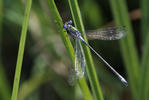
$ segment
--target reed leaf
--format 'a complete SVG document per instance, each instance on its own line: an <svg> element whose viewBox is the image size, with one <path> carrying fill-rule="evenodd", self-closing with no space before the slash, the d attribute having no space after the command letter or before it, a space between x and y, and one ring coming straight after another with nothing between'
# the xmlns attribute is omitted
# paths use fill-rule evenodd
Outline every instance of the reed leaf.
<svg viewBox="0 0 149 100"><path fill-rule="evenodd" d="M2 20L3 18L3 0L0 0L0 95L2 99L3 100L9 100L10 98L10 89L6 75L3 64L2 59L2 53L1 55L2 51L2 38L3 40L2 35L2 28L3 24L2 26L3 22Z"/></svg>
<svg viewBox="0 0 149 100"><path fill-rule="evenodd" d="M12 93L11 100L17 100L18 91L19 87L20 78L22 66L24 51L25 45L27 32L29 19L30 10L31 8L32 0L27 0L26 5L26 7L24 17L24 22L23 20L21 35L19 47L18 54L17 62L16 67L15 76L13 85L13 89Z"/></svg>
<svg viewBox="0 0 149 100"><path fill-rule="evenodd" d="M142 99L143 100L148 100L149 96L148 97L149 91L149 85L148 87L149 82L149 78L146 76L149 76L149 60L148 62L149 56L149 50L148 52L149 48L149 27L148 29L149 23L149 11L148 13L149 5L148 7L149 0L144 0L140 1L141 3L141 12L142 16L141 23L141 30L143 46L143 50L141 62L141 69L142 67L141 72L142 70L141 75L139 87L140 91L139 89L139 98L138 100Z"/></svg>
<svg viewBox="0 0 149 100"><path fill-rule="evenodd" d="M68 52L70 57L74 67L75 65L75 59L74 50L68 36L66 32L64 32L62 19L61 18L59 13L56 7L54 0L47 0L47 2L49 6L49 8L51 12L52 16L57 27L58 31L59 32L65 46L66 46L67 52ZM92 100L92 96L91 95L88 87L86 82L84 78L80 79L79 80L79 84L85 99L86 100Z"/></svg>
<svg viewBox="0 0 149 100"><path fill-rule="evenodd" d="M101 91L101 87L100 87L96 72L92 58L90 51L88 47L84 45L82 45L84 50L86 61L87 67L86 65L87 72L89 79L89 80L91 84L92 90L96 99L99 100L103 100L103 96ZM85 35L85 32L83 24L81 17L81 15L77 1L78 0L68 0L72 15L74 22L74 23L76 27L82 34L85 41L87 41L87 39Z"/></svg>
<svg viewBox="0 0 149 100"><path fill-rule="evenodd" d="M125 0L110 0L110 4L112 9L113 15L117 26L120 26L125 25L127 28L127 33L128 33L126 37L127 38L121 39L120 43L121 51L121 52L123 56L124 63L126 67L127 73L128 73L129 85L131 88L131 89L134 99L136 99L137 95L138 84L139 76L139 62L138 55L136 47L134 38L133 33L134 35L132 28L128 13L127 6Z"/></svg>

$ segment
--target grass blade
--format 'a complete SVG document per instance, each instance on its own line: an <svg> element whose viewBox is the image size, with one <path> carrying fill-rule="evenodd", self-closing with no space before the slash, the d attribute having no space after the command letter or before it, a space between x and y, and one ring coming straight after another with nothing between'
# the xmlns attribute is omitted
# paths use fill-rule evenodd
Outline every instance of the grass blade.
<svg viewBox="0 0 149 100"><path fill-rule="evenodd" d="M141 64L141 69L142 67L141 73L141 77L139 83L139 90L140 88L139 93L139 98L140 98L143 100L148 100L148 99L149 95L148 97L149 89L149 84L148 86L149 82L148 76L149 74L149 70L148 65L149 67L149 60L148 62L149 56L149 50L148 52L149 48L149 38L148 40L149 36L149 34L146 39L145 45L144 49L143 56ZM141 99L137 99L139 100Z"/></svg>
<svg viewBox="0 0 149 100"><path fill-rule="evenodd" d="M137 99L134 97L137 97L137 89L139 77L139 63L138 56L134 40L133 32L129 17L125 0L110 0L110 5L111 3L112 11L114 16L115 22L116 20L116 25L120 26L123 25L127 26L128 30L127 33L128 31L127 37L121 40L120 42L121 50L123 57L124 62L126 66L126 69L128 73L129 83L130 84L132 93L133 93L134 99Z"/></svg>
<svg viewBox="0 0 149 100"><path fill-rule="evenodd" d="M149 23L149 14L148 10L149 6L148 8L149 0L141 0L141 16L142 14L141 24L142 38L143 43L147 42L146 41L146 39L147 37L148 39L147 34L149 31L149 27L148 29Z"/></svg>
<svg viewBox="0 0 149 100"><path fill-rule="evenodd" d="M2 57L1 52L2 54L2 26L3 20L2 22L3 16L3 0L0 0L0 95L2 99L3 100L9 100L10 98L10 89L6 76L5 71L3 66Z"/></svg>
<svg viewBox="0 0 149 100"><path fill-rule="evenodd" d="M94 95L97 100L103 100L103 96L101 90L98 80L97 76L93 62L90 51L88 47L84 45L82 45L85 53L85 56L87 65L86 67L90 83L91 83L91 85ZM75 26L78 28L76 29L80 29L78 30L82 33L85 40L86 42L87 40L85 34L85 32L83 24L81 17L80 11L79 8L77 1L78 0L68 0L69 2L70 7L71 11Z"/></svg>
<svg viewBox="0 0 149 100"><path fill-rule="evenodd" d="M20 78L21 71L23 58L25 45L26 38L28 25L29 20L29 16L32 2L32 0L27 0L25 13L24 18L22 29L20 41L18 55L16 69L15 73L15 77L13 87L12 95L11 100L17 100L18 91Z"/></svg>
<svg viewBox="0 0 149 100"><path fill-rule="evenodd" d="M149 86L148 87L149 81L149 80L147 76L149 75L149 67L148 69L149 63L148 61L149 57L149 50L148 52L149 48L149 27L148 29L149 23L149 11L148 13L149 5L148 7L149 0L142 0L141 3L142 18L141 21L141 30L143 43L144 49L142 56L141 62L141 66L142 70L140 71L142 71L140 80L139 89L140 89L139 92L140 90L139 95L139 99L137 100L141 99L144 100L148 100Z"/></svg>
<svg viewBox="0 0 149 100"><path fill-rule="evenodd" d="M2 63L0 60L0 95L2 99L3 100L9 100L10 98L10 89L6 76L7 75L3 72L5 72L3 66L2 67Z"/></svg>
<svg viewBox="0 0 149 100"><path fill-rule="evenodd" d="M75 59L74 50L68 36L66 32L64 32L63 27L63 23L58 11L54 2L54 0L47 0L51 13L54 19L54 21L56 24L58 31L59 32L64 43L64 45L65 45L70 57L74 67L75 64ZM79 84L84 96L85 100L92 100L92 96L91 95L88 87L86 82L84 78L83 78L79 80Z"/></svg>

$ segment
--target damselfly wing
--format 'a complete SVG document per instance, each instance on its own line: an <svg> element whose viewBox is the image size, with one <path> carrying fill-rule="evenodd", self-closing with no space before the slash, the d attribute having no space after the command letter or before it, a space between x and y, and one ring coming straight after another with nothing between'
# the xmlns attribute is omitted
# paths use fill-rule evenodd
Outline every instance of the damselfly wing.
<svg viewBox="0 0 149 100"><path fill-rule="evenodd" d="M79 43L79 39L74 40L76 41L75 55L75 70L76 76L80 77L81 79L84 75L85 69L85 59L83 50L81 44Z"/></svg>
<svg viewBox="0 0 149 100"><path fill-rule="evenodd" d="M103 28L91 31L86 32L86 34L88 38L88 39L92 39L107 40L116 40L120 39L125 36L127 32L126 31L126 26L121 26L117 27L111 27Z"/></svg>
<svg viewBox="0 0 149 100"><path fill-rule="evenodd" d="M85 70L85 59L83 50L81 44L80 45L79 40L80 39L76 38L75 43L75 68L70 70L72 71L70 73L72 74L69 76L69 80L68 81L70 85L74 85L75 84L77 79L80 78L82 78L84 76Z"/></svg>

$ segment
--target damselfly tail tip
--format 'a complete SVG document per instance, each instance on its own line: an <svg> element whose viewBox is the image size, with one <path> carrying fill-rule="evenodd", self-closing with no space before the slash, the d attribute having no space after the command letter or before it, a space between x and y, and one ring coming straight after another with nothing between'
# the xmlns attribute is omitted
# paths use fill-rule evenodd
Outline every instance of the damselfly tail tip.
<svg viewBox="0 0 149 100"><path fill-rule="evenodd" d="M121 78L121 82L126 86L128 86L128 82L123 78Z"/></svg>

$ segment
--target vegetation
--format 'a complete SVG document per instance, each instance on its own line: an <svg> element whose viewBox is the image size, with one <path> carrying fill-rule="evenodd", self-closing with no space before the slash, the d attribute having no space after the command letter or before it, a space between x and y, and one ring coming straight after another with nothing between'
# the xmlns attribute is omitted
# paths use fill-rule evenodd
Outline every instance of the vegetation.
<svg viewBox="0 0 149 100"><path fill-rule="evenodd" d="M149 65L148 61L149 53L148 49L149 47L149 17L148 6L149 0L136 0L138 1L131 0L126 2L126 0L111 0L107 1L91 0L29 0L15 0L12 2L8 0L0 0L0 100L45 100L49 99L56 100L105 100L148 100L149 88L148 83L149 85ZM63 28L63 23L69 20L72 20L75 27L81 32L84 39L103 57L119 72L128 80L128 87L125 87L110 70L106 68L104 64L92 53L88 47L81 43L84 51L86 62L86 69L85 76L77 80L75 84L71 86L68 81L71 75L70 73L75 65L75 44L74 40ZM87 40L86 33L89 30L94 30L109 26L126 26L127 30L127 35L123 39L114 41Z"/></svg>

